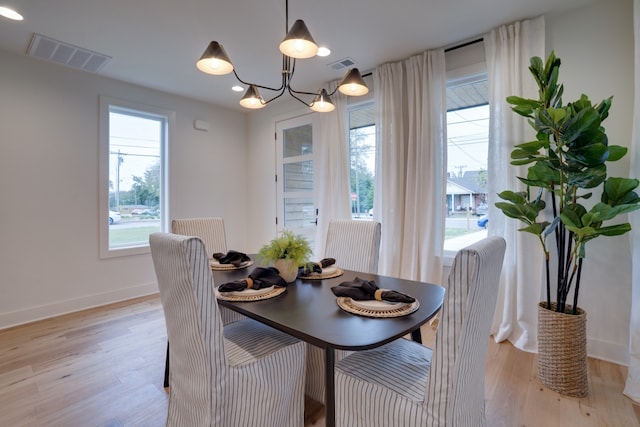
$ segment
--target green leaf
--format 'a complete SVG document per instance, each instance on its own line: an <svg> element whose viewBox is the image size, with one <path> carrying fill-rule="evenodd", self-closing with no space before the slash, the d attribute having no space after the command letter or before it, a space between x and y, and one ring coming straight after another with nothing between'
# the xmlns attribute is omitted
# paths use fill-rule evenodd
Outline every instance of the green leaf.
<svg viewBox="0 0 640 427"><path fill-rule="evenodd" d="M554 124L558 124L562 122L563 119L567 116L567 112L563 109L553 108L548 108L547 110L549 115L551 118Z"/></svg>
<svg viewBox="0 0 640 427"><path fill-rule="evenodd" d="M578 112L578 114L568 120L565 124L563 135L564 140L569 143L579 138L584 134L598 129L600 125L600 116L595 109L591 108L585 109Z"/></svg>
<svg viewBox="0 0 640 427"><path fill-rule="evenodd" d="M606 161L609 153L606 145L598 143L579 148L574 148L565 152L565 157L582 165L592 167L602 164Z"/></svg>
<svg viewBox="0 0 640 427"><path fill-rule="evenodd" d="M509 201L515 204L523 205L527 202L526 198L527 194L526 192L515 192L508 190L506 190L498 194L501 199Z"/></svg>
<svg viewBox="0 0 640 427"><path fill-rule="evenodd" d="M581 188L593 188L601 184L606 178L606 165L599 165L599 166L576 171L571 171L566 173L567 184ZM583 197L588 198L589 196Z"/></svg>
<svg viewBox="0 0 640 427"><path fill-rule="evenodd" d="M625 156L627 152L627 148L615 145L610 145L608 146L609 150L609 155L607 159L607 161L613 162L619 160Z"/></svg>
<svg viewBox="0 0 640 427"><path fill-rule="evenodd" d="M544 141L535 140L537 141L532 141L520 144L515 145L515 148L517 148L533 153L537 153L540 149L545 147L546 145Z"/></svg>
<svg viewBox="0 0 640 427"><path fill-rule="evenodd" d="M521 231L526 232L540 236L544 231L549 224L549 222L545 221L546 222L537 223L537 222L529 225L526 227L518 229L518 231Z"/></svg>
<svg viewBox="0 0 640 427"><path fill-rule="evenodd" d="M631 227L629 223L620 224L611 226L603 227L599 229L599 234L606 236L615 236L624 234L630 231Z"/></svg>
<svg viewBox="0 0 640 427"><path fill-rule="evenodd" d="M611 177L605 180L602 197L602 201L612 206L614 206L625 203L638 203L637 195L633 191L640 183L637 179L615 177Z"/></svg>
<svg viewBox="0 0 640 427"><path fill-rule="evenodd" d="M518 219L528 224L529 222L526 215L523 212L520 206L505 202L495 202L495 206L503 212L507 216L511 218Z"/></svg>

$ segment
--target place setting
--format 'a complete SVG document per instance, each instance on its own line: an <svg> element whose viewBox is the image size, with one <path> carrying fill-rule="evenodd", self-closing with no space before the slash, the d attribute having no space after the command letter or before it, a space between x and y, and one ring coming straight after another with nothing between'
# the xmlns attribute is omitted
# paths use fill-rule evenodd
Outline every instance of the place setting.
<svg viewBox="0 0 640 427"><path fill-rule="evenodd" d="M226 254L220 253L214 253L209 261L210 261L210 266L212 270L233 270L242 269L253 265L253 261L247 254L233 250L229 250Z"/></svg>
<svg viewBox="0 0 640 427"><path fill-rule="evenodd" d="M413 297L404 293L388 289L380 289L377 285L374 280L367 280L357 277L353 280L343 282L338 285L331 288L332 291L337 298L336 302L341 309L349 313L367 317L384 318L401 317L415 312L420 306L419 302Z"/></svg>
<svg viewBox="0 0 640 427"><path fill-rule="evenodd" d="M280 276L278 270L273 267L257 267L251 272L247 278L224 283L215 288L215 294L218 299L229 301L256 301L268 299L278 296L286 291L287 282Z"/></svg>
<svg viewBox="0 0 640 427"><path fill-rule="evenodd" d="M308 262L298 269L298 277L307 280L318 280L334 278L341 276L344 272L342 269L336 266L336 260L333 258L325 258L317 262Z"/></svg>

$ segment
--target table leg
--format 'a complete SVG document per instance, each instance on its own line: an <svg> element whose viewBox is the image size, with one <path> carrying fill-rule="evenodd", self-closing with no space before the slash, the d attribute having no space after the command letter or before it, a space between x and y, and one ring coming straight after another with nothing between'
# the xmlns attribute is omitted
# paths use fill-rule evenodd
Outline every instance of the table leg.
<svg viewBox="0 0 640 427"><path fill-rule="evenodd" d="M335 427L335 381L334 376L335 356L335 352L333 348L327 347L325 350L325 405L326 419L325 423L326 427Z"/></svg>

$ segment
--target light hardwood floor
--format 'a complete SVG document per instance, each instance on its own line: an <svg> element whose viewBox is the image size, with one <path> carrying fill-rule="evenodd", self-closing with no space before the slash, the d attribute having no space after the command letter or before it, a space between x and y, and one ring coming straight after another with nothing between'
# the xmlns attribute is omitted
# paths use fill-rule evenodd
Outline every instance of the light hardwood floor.
<svg viewBox="0 0 640 427"><path fill-rule="evenodd" d="M158 296L151 296L75 313L0 331L0 426L139 426L152 427L165 425L168 394L162 386L166 337L162 310ZM640 408L622 394L627 368L606 362L589 359L591 393L587 398L579 399L564 397L543 387L536 377L536 356L522 352L507 343L497 344L489 339L486 383L487 419L489 427L608 426L623 427L640 426ZM308 416L305 426L324 427L321 409ZM423 332L426 344L433 342L433 327L425 326Z"/></svg>

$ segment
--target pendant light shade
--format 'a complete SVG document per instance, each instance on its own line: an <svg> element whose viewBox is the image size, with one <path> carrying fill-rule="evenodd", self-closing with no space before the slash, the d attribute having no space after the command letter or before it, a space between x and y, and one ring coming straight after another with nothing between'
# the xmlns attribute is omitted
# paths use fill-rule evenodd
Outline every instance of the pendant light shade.
<svg viewBox="0 0 640 427"><path fill-rule="evenodd" d="M313 101L310 105L310 109L317 112L327 112L334 111L335 107L328 94L326 90L322 89L315 97Z"/></svg>
<svg viewBox="0 0 640 427"><path fill-rule="evenodd" d="M240 105L246 108L253 109L258 109L263 108L266 104L260 94L256 85L250 85L240 101Z"/></svg>
<svg viewBox="0 0 640 427"><path fill-rule="evenodd" d="M304 21L300 19L296 21L287 34L284 40L280 43L279 48L282 53L292 58L300 59L304 59L312 57L316 55L318 51L318 47L310 33Z"/></svg>
<svg viewBox="0 0 640 427"><path fill-rule="evenodd" d="M340 92L346 95L353 96L361 96L367 94L369 90L364 81L358 69L354 68L349 70L341 82L340 81L339 90Z"/></svg>
<svg viewBox="0 0 640 427"><path fill-rule="evenodd" d="M223 75L232 72L234 68L223 46L216 41L212 41L209 45L196 64L197 68L201 71L209 74L218 75Z"/></svg>

